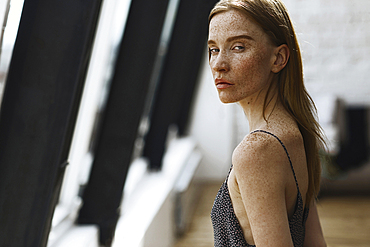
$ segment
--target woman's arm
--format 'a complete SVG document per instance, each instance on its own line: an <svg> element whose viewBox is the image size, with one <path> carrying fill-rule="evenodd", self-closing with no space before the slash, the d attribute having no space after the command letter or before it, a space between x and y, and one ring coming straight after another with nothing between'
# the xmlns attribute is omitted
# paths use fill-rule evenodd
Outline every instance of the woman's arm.
<svg viewBox="0 0 370 247"><path fill-rule="evenodd" d="M243 142L235 151L233 157L233 167L236 179L243 202L250 224L254 242L257 247L261 246L266 247L293 247L290 231L285 199L285 190L287 173L293 178L286 156L279 143L267 136L256 134Z"/></svg>
<svg viewBox="0 0 370 247"><path fill-rule="evenodd" d="M306 223L306 231L305 236L304 247L326 247L326 243L324 238L317 211L316 204L314 201L310 203L309 214Z"/></svg>

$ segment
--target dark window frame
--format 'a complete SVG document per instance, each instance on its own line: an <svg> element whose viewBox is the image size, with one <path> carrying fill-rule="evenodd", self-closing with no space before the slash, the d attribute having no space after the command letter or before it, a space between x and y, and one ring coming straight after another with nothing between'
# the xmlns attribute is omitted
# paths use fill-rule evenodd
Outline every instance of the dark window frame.
<svg viewBox="0 0 370 247"><path fill-rule="evenodd" d="M55 2L44 0L26 0L24 4L21 19L5 86L0 115L0 210L0 246L46 246L51 225L53 213L58 200L65 169L68 164L68 157L73 131L89 61L101 4L101 0L84 1L80 0L66 0Z"/></svg>

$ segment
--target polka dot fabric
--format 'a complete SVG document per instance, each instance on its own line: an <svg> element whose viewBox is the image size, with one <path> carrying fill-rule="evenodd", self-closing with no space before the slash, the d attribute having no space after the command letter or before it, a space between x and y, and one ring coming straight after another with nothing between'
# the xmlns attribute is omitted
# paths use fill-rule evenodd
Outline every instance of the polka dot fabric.
<svg viewBox="0 0 370 247"><path fill-rule="evenodd" d="M234 212L227 184L228 176L222 185L216 196L211 213L211 217L214 231L214 247L226 247L230 246L235 247L255 247L255 245L249 245L244 238L243 232ZM288 153L284 145L279 138L271 133L262 130L258 130L251 133L252 134L256 132L262 132L271 135L277 139L283 147L288 157L297 187L297 200L294 213L289 220L289 224L292 240L295 247L302 247L303 245L305 233L305 224L308 214L308 208L304 209L302 197L298 185L292 164ZM231 166L229 173L229 175L232 168Z"/></svg>

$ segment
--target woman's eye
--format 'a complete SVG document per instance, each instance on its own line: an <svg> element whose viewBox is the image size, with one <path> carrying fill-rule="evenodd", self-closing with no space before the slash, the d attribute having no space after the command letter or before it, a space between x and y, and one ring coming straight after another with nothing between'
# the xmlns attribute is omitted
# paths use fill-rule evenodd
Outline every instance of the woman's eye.
<svg viewBox="0 0 370 247"><path fill-rule="evenodd" d="M234 45L233 50L241 51L245 49L244 46L236 45L238 46L235 46Z"/></svg>
<svg viewBox="0 0 370 247"><path fill-rule="evenodd" d="M219 52L219 49L217 48L209 48L209 52L210 54L214 54Z"/></svg>

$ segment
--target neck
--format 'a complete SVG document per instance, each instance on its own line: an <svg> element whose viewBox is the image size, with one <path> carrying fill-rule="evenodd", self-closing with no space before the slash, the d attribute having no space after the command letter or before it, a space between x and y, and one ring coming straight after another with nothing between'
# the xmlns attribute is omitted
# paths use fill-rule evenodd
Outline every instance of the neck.
<svg viewBox="0 0 370 247"><path fill-rule="evenodd" d="M249 130L250 132L254 130L259 129L266 125L274 112L281 108L281 103L278 96L278 90L276 84L270 90L269 94L267 96L267 88L259 92L255 95L242 100L239 103L242 107L247 118L249 123ZM266 109L264 109L265 100L266 98Z"/></svg>

